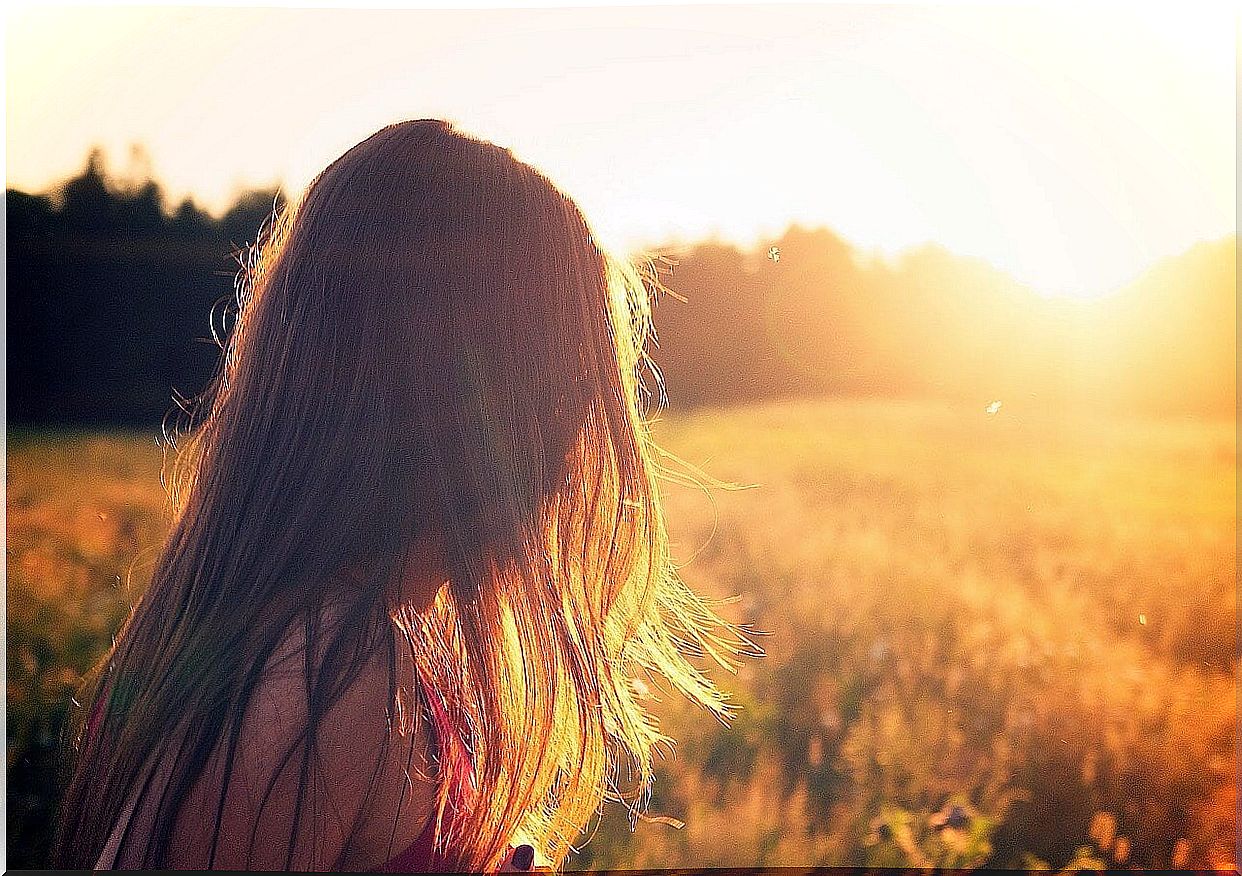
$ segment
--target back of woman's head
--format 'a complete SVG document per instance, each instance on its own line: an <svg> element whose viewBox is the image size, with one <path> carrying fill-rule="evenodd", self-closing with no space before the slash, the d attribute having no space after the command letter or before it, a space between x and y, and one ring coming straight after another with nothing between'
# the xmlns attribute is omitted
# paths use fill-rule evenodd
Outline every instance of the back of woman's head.
<svg viewBox="0 0 1242 876"><path fill-rule="evenodd" d="M174 479L177 519L150 586L107 661L113 666L104 728L122 756L110 774L79 761L60 842L62 863L91 863L107 830L80 811L89 803L113 809L140 766L142 743L201 711L179 782L187 788L211 747L232 738L261 663L290 624L332 602L342 615L332 630L307 629L324 663L307 669L308 715L313 726L386 633L385 618L394 613L412 651L443 766L441 838L465 869L492 865L517 830L559 861L607 794L641 801L661 733L641 703L635 678L651 672L721 715L722 697L687 657L710 655L726 663L743 641L680 581L669 559L656 485L657 453L646 432L642 380L652 287L632 268L601 253L577 207L538 172L497 146L467 137L441 121L413 121L389 126L350 150L314 179L300 202L276 217L249 261L221 370L187 438ZM397 585L411 544L433 533L443 551L449 585L426 609L401 604ZM164 853L157 835L148 859L157 867ZM617 772L634 777L626 793Z"/></svg>
<svg viewBox="0 0 1242 876"><path fill-rule="evenodd" d="M571 447L607 406L622 405L640 342L628 321L615 343L607 263L575 206L538 173L499 147L461 135L442 122L420 121L389 126L347 152L312 182L301 203L278 219L256 256L207 430L259 452L262 467L283 480L279 494L303 493L325 518L301 531L323 551L323 529L338 531L344 551L400 546L420 525L443 524L461 543L459 560L477 559L484 547L512 546L556 489ZM249 462L222 446L217 466ZM255 476L250 472L234 486L253 492ZM617 357L617 343L627 344L628 364Z"/></svg>

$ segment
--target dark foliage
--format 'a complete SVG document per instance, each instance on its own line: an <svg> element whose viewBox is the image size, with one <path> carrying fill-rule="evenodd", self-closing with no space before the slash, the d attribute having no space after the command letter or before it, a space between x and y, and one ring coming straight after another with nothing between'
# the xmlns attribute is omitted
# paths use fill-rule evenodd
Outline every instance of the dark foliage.
<svg viewBox="0 0 1242 876"><path fill-rule="evenodd" d="M10 422L33 424L152 424L171 411L176 397L191 397L199 392L215 368L219 351L212 337L211 316L231 300L239 256L281 197L274 191L249 193L217 220L187 200L167 213L159 185L149 180L127 186L107 178L99 151L92 154L83 172L49 196L7 191L8 414Z"/></svg>
<svg viewBox="0 0 1242 876"><path fill-rule="evenodd" d="M677 295L662 298L655 314L660 346L655 352L673 406L719 405L813 395L941 398L983 406L1000 399L1011 411L1020 406L1103 410L1162 415L1232 415L1235 395L1235 237L1201 245L1156 265L1136 282L1110 296L1089 302L1042 297L986 263L927 245L891 261L867 258L829 230L792 227L772 246L750 254L726 244L703 243L677 256L665 282ZM159 185L149 179L125 183L108 178L97 150L80 174L49 195L7 192L9 420L26 424L152 424L171 410L176 397L194 396L210 376L219 352L210 339L212 310L231 299L238 256L282 197L278 191L248 191L221 217L210 216L187 199L168 211Z"/></svg>

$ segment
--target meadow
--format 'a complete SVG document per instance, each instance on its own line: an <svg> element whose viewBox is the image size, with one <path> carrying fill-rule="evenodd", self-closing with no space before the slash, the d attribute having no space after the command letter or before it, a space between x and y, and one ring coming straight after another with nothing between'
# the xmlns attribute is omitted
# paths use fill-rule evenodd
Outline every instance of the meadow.
<svg viewBox="0 0 1242 876"><path fill-rule="evenodd" d="M679 744L660 765L648 815L631 827L624 812L609 806L570 868L796 865L1083 867L1232 867L1236 832L1236 433L1233 421L1138 420L896 401L834 400L778 403L664 415L656 434L669 451L744 489L702 491L669 483L665 497L675 552L687 581L728 602L721 611L760 630L765 656L717 677L738 708L730 728L653 690L653 706ZM11 867L41 866L58 793L58 744L78 678L98 657L141 587L167 522L155 435L11 432L8 436L8 859Z"/></svg>

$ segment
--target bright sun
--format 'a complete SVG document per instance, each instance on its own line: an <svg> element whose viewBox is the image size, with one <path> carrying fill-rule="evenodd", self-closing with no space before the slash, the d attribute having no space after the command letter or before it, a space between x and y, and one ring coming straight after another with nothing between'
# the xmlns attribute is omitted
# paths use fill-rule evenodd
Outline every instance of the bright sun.
<svg viewBox="0 0 1242 876"><path fill-rule="evenodd" d="M891 253L928 241L988 261L1045 295L1092 297L1117 289L1159 259L1235 227L1234 16L1205 4L1155 9L1095 8L776 6L601 8L466 11L191 8L28 9L11 18L8 33L8 184L38 191L75 171L95 142L122 159L133 142L144 144L171 198L190 193L210 209L221 210L242 186L281 181L296 190L333 157L385 122L421 115L447 116L472 132L510 145L575 194L607 242L626 246L715 235L763 247L793 221L832 228L861 250Z"/></svg>

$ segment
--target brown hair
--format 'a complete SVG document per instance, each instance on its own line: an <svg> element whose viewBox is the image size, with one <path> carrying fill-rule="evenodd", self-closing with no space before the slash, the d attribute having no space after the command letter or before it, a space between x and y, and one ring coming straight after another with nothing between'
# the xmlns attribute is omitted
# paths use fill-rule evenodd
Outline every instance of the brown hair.
<svg viewBox="0 0 1242 876"><path fill-rule="evenodd" d="M707 656L726 666L749 643L679 579L669 555L656 478L667 463L648 435L644 382L653 280L601 251L577 207L542 175L500 147L465 136L441 121L422 120L390 125L348 151L313 180L300 203L278 215L242 276L237 315L219 374L192 421L172 479L177 516L151 582L106 660L108 683L99 732L82 743L66 799L55 859L60 867L91 867L155 740L179 736L176 767L142 860L156 869L165 863L173 820L208 756L225 745L230 763L241 719L263 665L290 624L304 623L310 652L325 654L321 667L307 666L304 772L314 755L317 723L376 647L410 646L446 780L440 785L439 835L462 869L493 867L517 832L557 863L608 795L639 806L651 778L653 748L666 739L640 699L638 678L652 673L723 718L727 704L693 658ZM391 603L404 546L429 525L442 528L451 582L425 612ZM327 632L313 620L330 596L326 583L345 568L364 570L349 591L343 621ZM389 659L393 690L409 688ZM634 777L628 791L619 789L621 769ZM92 757L106 741L112 756Z"/></svg>

